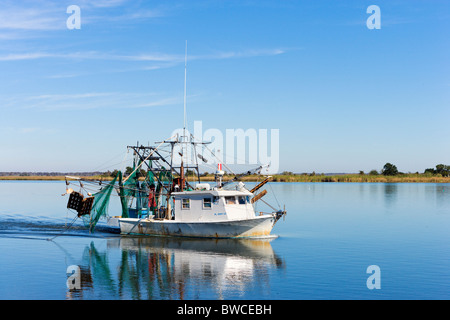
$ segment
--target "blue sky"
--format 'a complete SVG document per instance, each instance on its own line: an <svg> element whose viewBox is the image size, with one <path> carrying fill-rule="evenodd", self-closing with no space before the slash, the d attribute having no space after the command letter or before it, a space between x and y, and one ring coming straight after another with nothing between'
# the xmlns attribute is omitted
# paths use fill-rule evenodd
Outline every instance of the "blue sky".
<svg viewBox="0 0 450 320"><path fill-rule="evenodd" d="M387 161L393 163L403 172L420 172L439 163L450 164L450 68L449 59L450 3L446 1L143 1L120 0L20 1L0 0L0 171L85 171L114 169L115 162L120 163L127 146L136 142L151 143L169 137L173 130L183 125L184 56L186 39L188 43L187 104L189 127L196 120L202 120L204 130L215 127L224 132L229 128L280 129L280 171L309 172L351 172L380 170ZM68 30L66 24L69 15L66 10L69 5L78 5L81 11L81 29ZM374 4L381 9L381 29L367 29L367 7Z"/></svg>

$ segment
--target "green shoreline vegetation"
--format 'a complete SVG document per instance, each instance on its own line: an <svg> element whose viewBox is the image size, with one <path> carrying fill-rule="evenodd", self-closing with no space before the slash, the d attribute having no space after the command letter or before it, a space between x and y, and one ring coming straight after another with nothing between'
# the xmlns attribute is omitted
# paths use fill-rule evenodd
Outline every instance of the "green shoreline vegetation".
<svg viewBox="0 0 450 320"><path fill-rule="evenodd" d="M329 174L303 173L299 174L285 171L279 174L271 175L273 182L351 182L361 183L365 182L370 183L450 183L450 166L439 164L435 169L429 168L422 173L403 173L398 171L395 165L387 163L380 172L373 170L366 174L362 171L352 174ZM88 180L98 180L109 181L117 174L116 170L112 172L78 173L63 174L61 173L0 173L0 180L25 180L64 181L66 175L71 176L76 176ZM250 182L254 182L261 181L261 176L257 175L248 175L239 180ZM214 174L210 174L206 172L200 176L200 181L214 181ZM186 177L190 182L195 180L193 172L187 172ZM226 173L223 179L225 181L233 179L234 175ZM125 175L131 173L132 168L127 168Z"/></svg>

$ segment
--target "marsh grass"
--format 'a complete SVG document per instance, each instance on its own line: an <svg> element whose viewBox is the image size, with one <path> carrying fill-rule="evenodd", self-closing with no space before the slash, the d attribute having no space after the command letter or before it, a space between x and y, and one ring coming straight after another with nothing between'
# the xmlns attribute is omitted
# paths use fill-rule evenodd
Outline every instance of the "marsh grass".
<svg viewBox="0 0 450 320"><path fill-rule="evenodd" d="M360 183L364 182L373 183L428 183L450 183L450 177L443 177L439 175L417 174L400 174L395 176L351 174L335 175L317 175L295 174L283 175L272 175L272 181L277 182L355 182ZM260 181L261 177L254 175L242 178L243 181ZM209 181L213 181L215 176L211 175L206 177L202 177L202 180ZM225 180L232 178L224 177Z"/></svg>
<svg viewBox="0 0 450 320"><path fill-rule="evenodd" d="M276 175L273 177L274 181L281 182L355 182L360 183L364 182L373 183L415 183L419 182L426 183L450 183L450 178L448 177L423 175L421 174L403 174L394 176L374 175L348 174L344 174L342 175Z"/></svg>
<svg viewBox="0 0 450 320"><path fill-rule="evenodd" d="M423 174L400 174L395 176L391 176L362 174L322 175L292 174L283 175L282 173L278 175L272 175L272 181L275 182L351 182L361 183L365 182L370 183L450 183L450 177L444 177L438 174L437 175ZM66 176L0 176L0 180L6 180L57 181L64 181ZM111 178L98 175L99 176L81 176L81 178L88 180L99 180L108 181L113 179ZM252 176L243 177L242 181L254 182L262 180L261 176L255 175L250 175ZM201 176L201 181L214 181L214 175ZM232 179L233 175L226 175L223 180L226 181Z"/></svg>

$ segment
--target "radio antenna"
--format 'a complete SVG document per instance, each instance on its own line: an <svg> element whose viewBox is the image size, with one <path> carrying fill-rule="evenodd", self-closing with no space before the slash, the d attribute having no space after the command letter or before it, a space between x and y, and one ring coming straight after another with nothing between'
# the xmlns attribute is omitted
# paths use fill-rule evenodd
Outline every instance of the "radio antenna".
<svg viewBox="0 0 450 320"><path fill-rule="evenodd" d="M186 136L186 130L187 124L186 105L186 82L187 64L187 41L186 39L185 56L185 66L184 85L184 119L183 134L185 138Z"/></svg>

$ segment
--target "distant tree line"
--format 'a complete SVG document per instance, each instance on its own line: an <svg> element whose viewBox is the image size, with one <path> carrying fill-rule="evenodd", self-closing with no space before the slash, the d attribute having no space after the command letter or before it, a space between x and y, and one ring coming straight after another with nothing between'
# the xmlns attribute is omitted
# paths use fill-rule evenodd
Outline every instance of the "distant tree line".
<svg viewBox="0 0 450 320"><path fill-rule="evenodd" d="M94 176L103 174L103 172L95 171L97 172L0 172L0 176L72 176L70 175L77 176Z"/></svg>
<svg viewBox="0 0 450 320"><path fill-rule="evenodd" d="M117 176L118 170L102 172L98 171L92 172L0 172L0 176L52 176L92 176L113 177ZM404 173L399 171L395 164L390 163L386 163L380 172L374 169L369 172L368 175L383 175L388 176L403 175ZM447 177L450 176L450 165L439 164L432 168L425 169L424 174L429 175L439 175L443 177ZM294 173L290 171L284 171L279 174L282 175L298 175L296 174L314 176L317 174L313 171L312 173ZM133 167L127 167L124 173L124 177L130 175L133 171ZM147 171L141 168L140 167L139 172L141 176L147 176ZM187 170L187 175L191 175L195 172L191 170ZM209 172L203 172L200 176L207 176ZM359 175L365 175L364 171L360 170ZM342 175L346 173L338 173L332 175ZM419 172L415 173L419 175ZM323 172L321 175L325 175ZM325 174L328 175L332 174Z"/></svg>
<svg viewBox="0 0 450 320"><path fill-rule="evenodd" d="M393 176L401 174L405 174L403 172L399 172L397 168L394 164L388 163L386 163L380 173L379 174L377 170L371 170L368 175L376 175L381 174L387 176ZM438 175L438 174L444 177L448 177L450 174L450 166L448 165L438 164L437 166L436 164L436 169L430 168L425 169L424 174L429 174ZM360 170L359 174L364 174L364 172ZM418 174L418 172L415 173Z"/></svg>
<svg viewBox="0 0 450 320"><path fill-rule="evenodd" d="M429 168L425 169L424 173L435 174L439 174L443 176L444 177L448 177L450 173L450 165L438 164L435 168L437 169Z"/></svg>

